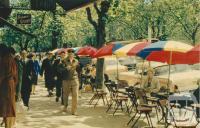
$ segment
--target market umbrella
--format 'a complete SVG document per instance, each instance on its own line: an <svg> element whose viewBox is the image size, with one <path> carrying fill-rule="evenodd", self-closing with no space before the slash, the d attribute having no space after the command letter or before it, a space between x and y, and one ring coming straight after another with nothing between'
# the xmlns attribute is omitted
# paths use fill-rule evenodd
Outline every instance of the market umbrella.
<svg viewBox="0 0 200 128"><path fill-rule="evenodd" d="M193 48L193 46L183 43L175 41L160 41L153 43L149 45L140 51L137 55L138 56L149 61L153 61L166 63L171 64L180 64L184 63L184 58L183 58L186 53L187 52Z"/></svg>
<svg viewBox="0 0 200 128"><path fill-rule="evenodd" d="M52 51L50 52L54 54L55 54L59 49L57 48Z"/></svg>
<svg viewBox="0 0 200 128"><path fill-rule="evenodd" d="M120 42L115 42L117 43L112 43L104 46L97 50L97 51L93 56L93 58L97 58L109 56L113 55L113 54L115 51L123 46Z"/></svg>
<svg viewBox="0 0 200 128"><path fill-rule="evenodd" d="M184 58L185 58L186 52L187 52L193 48L193 46L183 43L175 41L160 41L153 43L149 45L142 50L137 54L138 56L149 61L153 61L167 63L169 64L168 84L167 84L169 87L169 80L170 76L171 64L182 64L186 62Z"/></svg>
<svg viewBox="0 0 200 128"><path fill-rule="evenodd" d="M128 56L134 56L139 52L145 47L151 43L148 42L134 42L136 43L131 43L124 46L114 52L115 55L119 57Z"/></svg>
<svg viewBox="0 0 200 128"><path fill-rule="evenodd" d="M77 55L85 56L89 56L92 57L97 51L97 49L93 47L89 46L86 46L81 48L77 51Z"/></svg>
<svg viewBox="0 0 200 128"><path fill-rule="evenodd" d="M104 46L97 50L97 52L91 57L95 58L99 58L101 57L112 56L113 55L115 51L123 46L122 43L123 42L113 42L109 44ZM116 58L117 60L117 80L119 75L118 70L118 58Z"/></svg>
<svg viewBox="0 0 200 128"><path fill-rule="evenodd" d="M56 49L52 51L51 52L51 53L56 54L60 54L62 52L68 52L68 50L72 50L72 48L58 48L60 49Z"/></svg>
<svg viewBox="0 0 200 128"><path fill-rule="evenodd" d="M72 49L74 52L75 53L79 52L77 51L82 47L73 47Z"/></svg>
<svg viewBox="0 0 200 128"><path fill-rule="evenodd" d="M139 52L145 47L151 43L148 42L133 42L135 43L131 43L126 45L119 49L114 52L117 57L130 56L134 56ZM141 79L141 81L143 77L142 77L143 75L143 71L145 70L142 70ZM144 62L143 60L143 64L144 66Z"/></svg>
<svg viewBox="0 0 200 128"><path fill-rule="evenodd" d="M185 62L186 60L188 64L191 64L200 63L200 44L196 46L192 49L186 53L186 59Z"/></svg>

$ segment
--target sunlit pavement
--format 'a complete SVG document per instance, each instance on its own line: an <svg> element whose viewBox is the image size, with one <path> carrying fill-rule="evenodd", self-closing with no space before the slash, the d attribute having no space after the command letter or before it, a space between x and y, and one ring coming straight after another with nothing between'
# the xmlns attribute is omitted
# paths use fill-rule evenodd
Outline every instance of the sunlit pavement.
<svg viewBox="0 0 200 128"><path fill-rule="evenodd" d="M119 111L114 117L112 114L112 110L109 114L104 111L106 111L106 107L102 105L100 105L95 108L91 104L89 107L88 102L89 99L92 95L92 93L82 93L82 97L79 100L78 112L78 116L73 116L70 112L70 108L68 109L68 113L66 113L62 112L62 107L64 107L60 105L60 102L56 103L55 101L55 97L47 97L47 92L45 88L44 87L44 83L40 78L39 84L37 87L36 95L32 95L30 101L30 110L26 112L25 117L21 118L23 117L18 118L17 127L18 128L123 128L127 127L126 124L129 121L130 117L124 112ZM143 119L142 117L137 126L139 128L146 126L147 126L146 120L141 120ZM161 128L161 126L156 125L155 114L153 120L154 126ZM102 104L101 101L100 104Z"/></svg>

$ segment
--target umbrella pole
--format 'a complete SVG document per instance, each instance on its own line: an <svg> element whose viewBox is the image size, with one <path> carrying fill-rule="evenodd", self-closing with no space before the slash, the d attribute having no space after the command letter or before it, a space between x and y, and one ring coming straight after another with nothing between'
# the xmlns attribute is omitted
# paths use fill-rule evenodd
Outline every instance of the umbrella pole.
<svg viewBox="0 0 200 128"><path fill-rule="evenodd" d="M171 70L172 56L172 51L170 51L170 56L169 67L168 80L167 86L168 92L169 94L170 90L170 86L169 88L170 84L170 80Z"/></svg>
<svg viewBox="0 0 200 128"><path fill-rule="evenodd" d="M140 84L140 89L142 85L143 76L144 72L144 64L145 60L143 58L142 69L141 77Z"/></svg>
<svg viewBox="0 0 200 128"><path fill-rule="evenodd" d="M118 61L118 57L116 57L117 61L117 80L119 80L119 73L118 69L119 69Z"/></svg>

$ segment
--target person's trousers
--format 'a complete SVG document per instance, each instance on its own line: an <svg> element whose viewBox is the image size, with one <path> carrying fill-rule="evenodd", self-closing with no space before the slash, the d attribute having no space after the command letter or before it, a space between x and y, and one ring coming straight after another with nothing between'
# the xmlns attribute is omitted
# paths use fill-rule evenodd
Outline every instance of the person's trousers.
<svg viewBox="0 0 200 128"><path fill-rule="evenodd" d="M29 88L23 88L21 91L21 97L25 106L29 107L29 101L31 93L31 89Z"/></svg>
<svg viewBox="0 0 200 128"><path fill-rule="evenodd" d="M56 97L61 97L62 93L62 80L57 80L56 83Z"/></svg>
<svg viewBox="0 0 200 128"><path fill-rule="evenodd" d="M63 98L65 107L68 107L68 98L70 93L72 93L72 113L75 113L77 110L78 94L79 87L79 83L78 79L73 79L75 80L63 80Z"/></svg>

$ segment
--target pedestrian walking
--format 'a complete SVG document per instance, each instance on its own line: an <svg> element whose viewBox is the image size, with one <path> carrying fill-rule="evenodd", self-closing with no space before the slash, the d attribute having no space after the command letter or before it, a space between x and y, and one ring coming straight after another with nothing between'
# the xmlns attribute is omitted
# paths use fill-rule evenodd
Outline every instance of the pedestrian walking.
<svg viewBox="0 0 200 128"><path fill-rule="evenodd" d="M54 65L53 65L55 73L55 79L56 83L55 81L56 89L56 102L58 102L61 96L61 104L63 104L62 88L62 80L63 76L62 71L62 60L63 62L66 56L66 54L63 50L63 52L61 52L58 58L54 61Z"/></svg>
<svg viewBox="0 0 200 128"><path fill-rule="evenodd" d="M79 83L77 70L78 66L78 62L74 57L74 53L71 51L69 51L67 59L65 59L64 63L63 61L64 69L65 69L63 73L63 92L64 106L64 110L62 111L67 111L68 103L68 99L70 92L72 95L72 107L71 109L72 115L77 115L77 109L78 97Z"/></svg>
<svg viewBox="0 0 200 128"><path fill-rule="evenodd" d="M33 60L32 57L33 59L33 54L29 54L27 57L27 58L28 59L23 62L24 63L23 74L22 82L21 95L24 105L24 106L28 107L29 110L29 101L32 89L33 79L34 75L33 75L35 72Z"/></svg>
<svg viewBox="0 0 200 128"><path fill-rule="evenodd" d="M18 78L17 73L17 67L16 62L12 53L11 52L5 45L1 44L0 45L0 84L0 117L4 117L3 118L5 124L5 128L13 128L14 124L15 126L16 108L15 97L16 91L16 87Z"/></svg>
<svg viewBox="0 0 200 128"><path fill-rule="evenodd" d="M23 61L22 63L21 58L19 54L15 56L15 60L17 65L18 75L18 83L16 89L16 101L19 101L21 98L21 91L22 83L23 69Z"/></svg>
<svg viewBox="0 0 200 128"><path fill-rule="evenodd" d="M32 83L33 81L32 89L32 93L30 94L35 95L35 90L38 83L38 76L40 72L40 67L39 62L36 58L36 54L34 52L33 57L34 70L35 72L33 74L33 79Z"/></svg>
<svg viewBox="0 0 200 128"><path fill-rule="evenodd" d="M44 73L45 83L45 87L46 87L48 92L48 96L53 96L53 91L55 84L54 75L55 77L54 73L53 62L53 54L49 52L47 55L47 58L43 60L40 74L42 77Z"/></svg>

